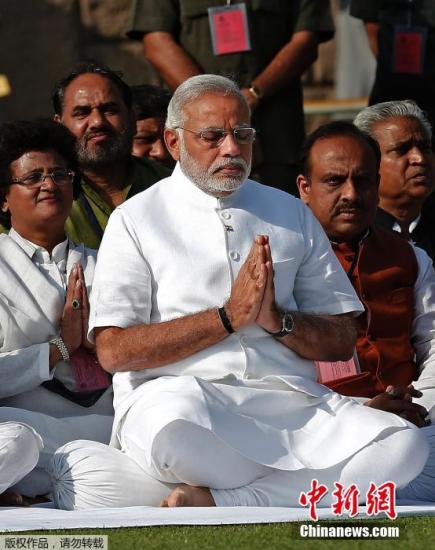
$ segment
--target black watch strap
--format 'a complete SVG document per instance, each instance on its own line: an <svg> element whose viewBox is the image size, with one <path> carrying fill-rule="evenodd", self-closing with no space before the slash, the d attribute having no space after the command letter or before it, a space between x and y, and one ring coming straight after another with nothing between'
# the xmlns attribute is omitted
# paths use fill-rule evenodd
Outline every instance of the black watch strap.
<svg viewBox="0 0 435 550"><path fill-rule="evenodd" d="M268 333L277 338L283 337L289 334L293 331L294 325L294 320L292 314L289 312L284 312L281 319L281 329L275 332L267 331Z"/></svg>

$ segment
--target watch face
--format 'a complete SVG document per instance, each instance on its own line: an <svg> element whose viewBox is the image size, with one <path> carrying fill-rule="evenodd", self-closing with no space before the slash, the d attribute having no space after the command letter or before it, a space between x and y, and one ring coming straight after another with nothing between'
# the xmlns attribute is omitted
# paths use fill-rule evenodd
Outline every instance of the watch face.
<svg viewBox="0 0 435 550"><path fill-rule="evenodd" d="M288 312L284 314L283 319L283 323L282 325L285 332L289 333L293 330L294 324L293 318L291 314L291 313Z"/></svg>

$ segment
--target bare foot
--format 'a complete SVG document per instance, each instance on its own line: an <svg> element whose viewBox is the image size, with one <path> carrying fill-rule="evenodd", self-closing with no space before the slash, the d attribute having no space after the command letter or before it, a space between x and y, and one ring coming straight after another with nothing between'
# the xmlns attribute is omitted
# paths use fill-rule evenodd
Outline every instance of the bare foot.
<svg viewBox="0 0 435 550"><path fill-rule="evenodd" d="M160 503L160 507L209 507L216 505L209 489L205 487L197 487L186 485L180 485L173 490L166 499L165 499Z"/></svg>
<svg viewBox="0 0 435 550"><path fill-rule="evenodd" d="M0 506L26 506L28 505L24 497L20 494L14 491L6 491L0 495Z"/></svg>

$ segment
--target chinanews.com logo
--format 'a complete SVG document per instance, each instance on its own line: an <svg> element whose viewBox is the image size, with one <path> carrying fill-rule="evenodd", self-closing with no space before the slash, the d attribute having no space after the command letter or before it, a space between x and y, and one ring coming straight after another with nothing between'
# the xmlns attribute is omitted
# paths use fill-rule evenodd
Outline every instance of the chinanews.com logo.
<svg viewBox="0 0 435 550"><path fill-rule="evenodd" d="M397 516L395 497L395 482L388 481L379 485L371 482L364 498L360 498L361 494L356 484L351 484L348 488L338 482L334 482L334 489L331 493L330 511L338 518L357 518L359 511L359 501L364 501L366 505L365 515L369 517L384 516L393 521ZM400 534L399 527L373 524L369 525L346 525L338 524L322 525L309 523L300 525L300 538L399 538ZM314 522L318 521L317 506L321 506L320 502L329 492L329 487L319 483L317 479L313 479L309 491L301 492L299 498L299 504L308 508L310 519Z"/></svg>

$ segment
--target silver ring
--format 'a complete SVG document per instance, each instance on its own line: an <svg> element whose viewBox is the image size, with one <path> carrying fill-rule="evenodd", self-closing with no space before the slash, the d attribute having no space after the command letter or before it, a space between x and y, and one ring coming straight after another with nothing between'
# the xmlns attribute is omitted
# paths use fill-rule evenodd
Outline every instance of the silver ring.
<svg viewBox="0 0 435 550"><path fill-rule="evenodd" d="M76 310L80 309L81 305L79 301L80 300L74 299L72 301L72 309Z"/></svg>

